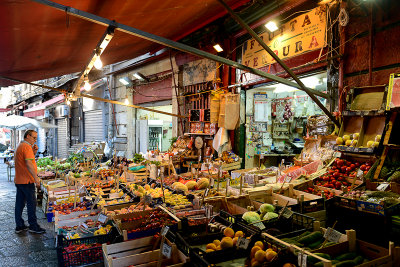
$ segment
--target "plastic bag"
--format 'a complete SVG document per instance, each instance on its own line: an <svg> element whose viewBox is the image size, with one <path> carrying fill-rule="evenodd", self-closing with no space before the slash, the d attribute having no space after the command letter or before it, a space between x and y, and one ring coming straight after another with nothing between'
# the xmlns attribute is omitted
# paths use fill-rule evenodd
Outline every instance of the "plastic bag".
<svg viewBox="0 0 400 267"><path fill-rule="evenodd" d="M220 104L221 94L222 93L213 91L212 93L211 91L210 102L210 122L213 123L218 123L219 114L220 110Z"/></svg>
<svg viewBox="0 0 400 267"><path fill-rule="evenodd" d="M220 127L224 128L225 120L225 100L226 102L225 94L223 94L222 96L221 94L219 115L218 122L218 127Z"/></svg>

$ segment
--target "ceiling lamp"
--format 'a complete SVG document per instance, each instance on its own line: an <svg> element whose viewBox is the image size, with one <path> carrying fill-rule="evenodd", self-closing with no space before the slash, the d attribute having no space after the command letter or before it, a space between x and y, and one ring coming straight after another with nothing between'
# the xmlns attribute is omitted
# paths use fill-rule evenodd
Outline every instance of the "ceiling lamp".
<svg viewBox="0 0 400 267"><path fill-rule="evenodd" d="M127 96L124 101L124 104L129 105L129 100Z"/></svg>
<svg viewBox="0 0 400 267"><path fill-rule="evenodd" d="M86 78L84 82L84 88L86 91L90 91L92 88L90 84L88 79Z"/></svg>
<svg viewBox="0 0 400 267"><path fill-rule="evenodd" d="M136 73L134 73L133 76L138 79L141 80L149 81L149 79L145 76L142 74L138 72Z"/></svg>
<svg viewBox="0 0 400 267"><path fill-rule="evenodd" d="M213 47L218 53L223 51L223 49L219 44L215 44Z"/></svg>
<svg viewBox="0 0 400 267"><path fill-rule="evenodd" d="M127 86L131 84L131 80L127 77L123 77L118 80L124 85Z"/></svg>
<svg viewBox="0 0 400 267"><path fill-rule="evenodd" d="M274 21L271 21L266 24L265 23L265 27L271 32L275 32L274 31L278 30L278 26L277 25Z"/></svg>
<svg viewBox="0 0 400 267"><path fill-rule="evenodd" d="M100 56L98 56L94 63L94 66L95 68L100 70L103 66L103 64L100 58Z"/></svg>

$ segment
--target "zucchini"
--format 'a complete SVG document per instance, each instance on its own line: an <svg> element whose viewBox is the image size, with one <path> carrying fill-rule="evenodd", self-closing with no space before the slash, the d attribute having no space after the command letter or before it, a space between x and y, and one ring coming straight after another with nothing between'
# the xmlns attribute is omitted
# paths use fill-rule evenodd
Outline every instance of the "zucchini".
<svg viewBox="0 0 400 267"><path fill-rule="evenodd" d="M311 244L323 238L323 234L319 231L316 231L312 233L297 240L298 242L303 244L306 245Z"/></svg>
<svg viewBox="0 0 400 267"><path fill-rule="evenodd" d="M313 243L308 245L309 248L312 249L316 249L318 248L323 244L324 240L322 239L319 240Z"/></svg>
<svg viewBox="0 0 400 267"><path fill-rule="evenodd" d="M318 259L314 257L310 256L308 257L307 258L307 262L311 264L315 264L318 263L319 259ZM323 253L314 253L315 255L326 259L331 260L331 259L330 255Z"/></svg>
<svg viewBox="0 0 400 267"><path fill-rule="evenodd" d="M363 263L364 259L362 256L358 256L353 260L357 266L358 265L359 265Z"/></svg>
<svg viewBox="0 0 400 267"><path fill-rule="evenodd" d="M305 231L305 232L299 235L292 238L292 239L297 241L298 240L303 237L304 237L308 235L312 233L308 231Z"/></svg>
<svg viewBox="0 0 400 267"><path fill-rule="evenodd" d="M357 254L353 252L349 252L351 253L345 253L340 255L335 258L336 260L341 261L353 260L354 259L357 257Z"/></svg>
<svg viewBox="0 0 400 267"><path fill-rule="evenodd" d="M357 265L354 261L355 260L344 260L346 261L342 261L336 264L336 267L353 267Z"/></svg>

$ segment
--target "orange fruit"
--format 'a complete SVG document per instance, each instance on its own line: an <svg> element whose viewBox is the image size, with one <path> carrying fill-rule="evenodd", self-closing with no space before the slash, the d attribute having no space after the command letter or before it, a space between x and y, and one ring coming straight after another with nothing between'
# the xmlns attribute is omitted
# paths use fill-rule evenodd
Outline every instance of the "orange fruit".
<svg viewBox="0 0 400 267"><path fill-rule="evenodd" d="M255 253L254 257L257 261L262 263L263 262L265 261L266 254L263 250L259 250Z"/></svg>
<svg viewBox="0 0 400 267"><path fill-rule="evenodd" d="M270 251L267 251L265 256L267 260L268 261L272 261L277 255L278 254L274 251L272 250L268 250Z"/></svg>
<svg viewBox="0 0 400 267"><path fill-rule="evenodd" d="M255 253L259 250L260 250L262 249L258 246L254 246L251 250L251 258L254 258Z"/></svg>
<svg viewBox="0 0 400 267"><path fill-rule="evenodd" d="M223 238L220 245L221 249L223 249L233 247L233 242L232 238L228 237L224 237L226 238Z"/></svg>
<svg viewBox="0 0 400 267"><path fill-rule="evenodd" d="M235 234L232 228L227 227L226 229L225 227L224 234L226 237L232 237L230 238L234 237Z"/></svg>
<svg viewBox="0 0 400 267"><path fill-rule="evenodd" d="M220 240L214 240L213 243L218 247L220 244L221 243Z"/></svg>
<svg viewBox="0 0 400 267"><path fill-rule="evenodd" d="M237 231L234 236L237 237L244 237L244 233L241 231Z"/></svg>
<svg viewBox="0 0 400 267"><path fill-rule="evenodd" d="M209 243L208 245L207 243L206 249L209 249L216 250L217 246L213 243Z"/></svg>
<svg viewBox="0 0 400 267"><path fill-rule="evenodd" d="M236 246L238 239L238 237L234 237L233 240L233 245Z"/></svg>
<svg viewBox="0 0 400 267"><path fill-rule="evenodd" d="M216 250L210 249L206 249L206 253L212 252Z"/></svg>
<svg viewBox="0 0 400 267"><path fill-rule="evenodd" d="M263 250L264 249L264 245L263 242L259 241L255 242L255 245L253 246L258 246Z"/></svg>

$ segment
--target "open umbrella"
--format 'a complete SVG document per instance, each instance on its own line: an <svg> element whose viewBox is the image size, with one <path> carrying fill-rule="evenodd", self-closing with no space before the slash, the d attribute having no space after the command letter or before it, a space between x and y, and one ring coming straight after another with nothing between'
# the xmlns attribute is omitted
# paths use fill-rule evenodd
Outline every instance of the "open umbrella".
<svg viewBox="0 0 400 267"><path fill-rule="evenodd" d="M6 128L10 129L14 131L13 145L16 147L16 130L25 130L39 128L57 128L57 126L55 125L43 122L30 118L22 116L14 115L9 115L11 116L0 117L0 128Z"/></svg>

